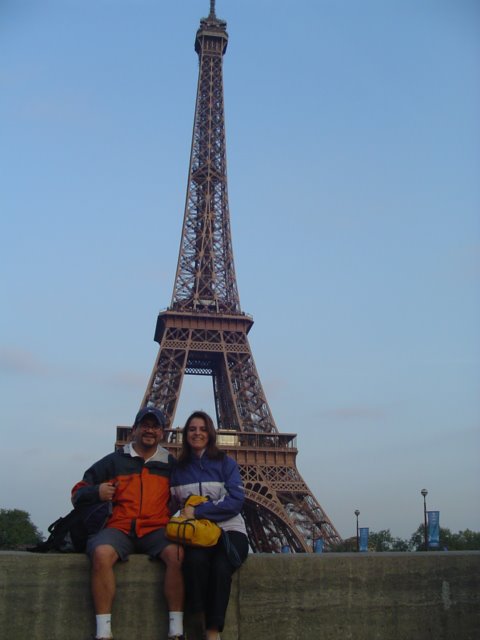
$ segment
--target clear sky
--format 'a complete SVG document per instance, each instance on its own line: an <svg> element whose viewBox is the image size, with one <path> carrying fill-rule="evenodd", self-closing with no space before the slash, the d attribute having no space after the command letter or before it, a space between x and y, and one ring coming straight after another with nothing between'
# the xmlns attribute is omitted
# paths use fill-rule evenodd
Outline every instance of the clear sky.
<svg viewBox="0 0 480 640"><path fill-rule="evenodd" d="M440 510L441 527L480 530L480 75L480 3L470 0L217 0L217 15L227 20L230 39L224 63L229 189L235 259L242 308L256 319L249 336L256 364L279 430L298 433L298 470L343 537L353 535L357 507L361 525L407 538L423 519L422 487L428 488L427 508ZM0 370L2 461L0 468L0 507L26 509L40 530L70 509L69 490L90 464L113 449L116 425L130 425L143 397L158 349L153 337L157 312L170 304L178 252L186 187L198 65L193 45L200 18L208 14L209 0L3 0L0 7L0 259L1 263ZM175 422L178 426L194 408L212 409L211 380L188 376Z"/></svg>

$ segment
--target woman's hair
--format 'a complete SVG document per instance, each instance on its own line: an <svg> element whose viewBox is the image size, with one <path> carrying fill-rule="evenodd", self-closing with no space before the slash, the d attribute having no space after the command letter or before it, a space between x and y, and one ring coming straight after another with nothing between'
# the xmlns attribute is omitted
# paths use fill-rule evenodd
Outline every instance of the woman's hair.
<svg viewBox="0 0 480 640"><path fill-rule="evenodd" d="M222 458L224 454L217 446L216 442L217 436L215 427L211 418L206 412L199 410L193 412L187 419L182 431L182 447L178 459L179 464L185 463L189 460L192 450L187 438L188 431L191 421L196 418L203 419L207 428L208 438L207 446L204 454L209 458L215 459Z"/></svg>

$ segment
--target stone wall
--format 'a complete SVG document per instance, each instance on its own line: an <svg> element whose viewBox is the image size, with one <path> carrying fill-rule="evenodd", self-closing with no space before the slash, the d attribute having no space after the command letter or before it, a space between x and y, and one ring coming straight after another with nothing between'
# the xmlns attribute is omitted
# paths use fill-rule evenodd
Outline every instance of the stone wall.
<svg viewBox="0 0 480 640"><path fill-rule="evenodd" d="M480 552L432 552L428 553L390 553L295 555L252 555L235 575L223 640L478 640L480 636ZM87 640L94 631L94 620L89 588L89 565L85 556L73 554L38 554L2 552L0 556L0 637L10 640ZM160 562L151 562L144 556L132 556L129 561L116 567L117 593L113 615L114 640L162 640L166 639L167 621L162 590L163 568Z"/></svg>

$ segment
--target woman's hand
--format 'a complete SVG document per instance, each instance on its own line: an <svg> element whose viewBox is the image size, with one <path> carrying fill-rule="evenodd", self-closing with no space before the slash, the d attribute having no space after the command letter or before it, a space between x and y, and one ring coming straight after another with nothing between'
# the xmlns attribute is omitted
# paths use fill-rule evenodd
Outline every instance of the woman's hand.
<svg viewBox="0 0 480 640"><path fill-rule="evenodd" d="M186 505L181 511L181 516L182 516L189 519L193 519L195 517L194 508L194 507L190 505Z"/></svg>

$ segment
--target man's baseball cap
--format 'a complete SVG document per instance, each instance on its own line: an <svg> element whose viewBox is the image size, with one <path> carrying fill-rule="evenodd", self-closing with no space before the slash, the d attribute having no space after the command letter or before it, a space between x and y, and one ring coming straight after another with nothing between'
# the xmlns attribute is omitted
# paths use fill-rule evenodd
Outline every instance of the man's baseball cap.
<svg viewBox="0 0 480 640"><path fill-rule="evenodd" d="M137 414L135 419L134 426L140 423L145 417L150 415L156 419L159 425L163 428L165 427L166 421L164 413L160 410L153 407L143 407Z"/></svg>

